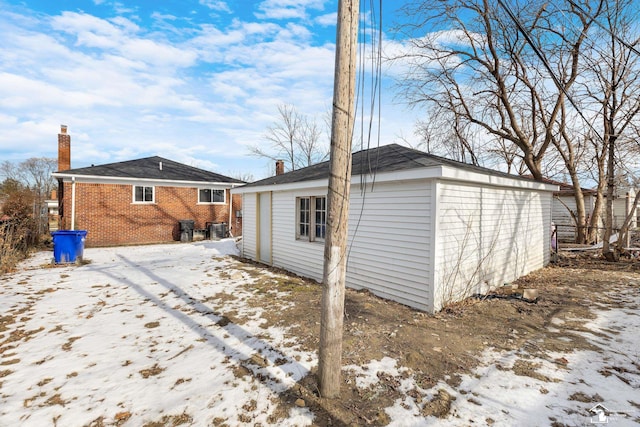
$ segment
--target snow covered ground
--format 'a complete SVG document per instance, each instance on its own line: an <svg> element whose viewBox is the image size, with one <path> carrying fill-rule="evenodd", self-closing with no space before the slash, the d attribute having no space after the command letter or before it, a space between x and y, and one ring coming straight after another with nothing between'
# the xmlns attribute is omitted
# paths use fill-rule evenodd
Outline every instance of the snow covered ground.
<svg viewBox="0 0 640 427"><path fill-rule="evenodd" d="M153 422L169 425L280 425L301 426L314 424L314 415L308 408L281 404L281 393L290 388L317 364L316 352L302 349L286 328L266 325L260 314L273 307L258 307L248 303L252 294L249 286L256 278L227 255L237 253L233 240L187 244L85 249L88 264L49 268L51 252L40 252L22 264L19 272L4 276L0 288L0 311L5 329L0 328L0 426L54 426L115 425L138 426ZM429 390L419 389L411 374L394 359L373 360L365 366L344 366L356 374L357 387L375 390L382 374L396 379L403 396L386 410L393 426L466 425L540 426L549 425L590 425L600 420L616 426L636 425L640 419L640 284L612 289L607 297L617 303L593 307L598 316L578 332L594 344L594 350L552 354L543 358L527 352L526 348L511 352L484 351L479 367L454 388L444 382ZM454 398L447 418L421 417L420 406L443 390ZM524 358L541 379L515 374L511 368ZM230 322L225 313L244 319L240 324ZM594 400L604 403L595 408Z"/></svg>
<svg viewBox="0 0 640 427"><path fill-rule="evenodd" d="M171 417L177 420L191 419L194 425L228 424L233 425L249 424L308 425L313 417L307 408L292 408L287 419L269 423L270 418L277 406L278 394L304 376L316 361L315 355L298 351L294 344L283 342L283 329L261 327L260 309L234 303L243 299L240 284L253 280L240 274L222 279L220 274L232 260L222 255L237 252L233 241L98 249L86 249L84 255L91 263L80 267L40 268L48 263L52 253L40 253L22 265L23 271L4 278L0 296L0 312L17 317L17 321L1 334L2 354L0 401L0 426L82 426L91 423L113 425L126 421L126 425L137 426ZM233 293L238 298L224 304L226 312L233 310L251 319L243 325L230 324L214 307L223 305L215 298L220 293ZM242 375L241 365L253 375Z"/></svg>

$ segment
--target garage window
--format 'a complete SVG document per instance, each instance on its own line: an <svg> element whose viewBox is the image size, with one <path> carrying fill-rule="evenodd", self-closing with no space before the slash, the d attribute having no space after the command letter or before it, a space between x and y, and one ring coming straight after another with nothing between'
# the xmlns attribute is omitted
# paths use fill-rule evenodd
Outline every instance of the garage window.
<svg viewBox="0 0 640 427"><path fill-rule="evenodd" d="M154 203L154 186L133 186L133 203Z"/></svg>
<svg viewBox="0 0 640 427"><path fill-rule="evenodd" d="M310 196L308 197L298 197L296 200L296 237L298 240L317 241L324 241L326 234L326 196Z"/></svg>

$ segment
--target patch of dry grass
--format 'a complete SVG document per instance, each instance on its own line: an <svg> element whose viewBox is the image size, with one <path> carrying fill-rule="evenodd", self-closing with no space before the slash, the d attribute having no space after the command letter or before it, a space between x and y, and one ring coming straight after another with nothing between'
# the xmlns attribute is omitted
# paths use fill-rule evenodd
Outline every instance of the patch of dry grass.
<svg viewBox="0 0 640 427"><path fill-rule="evenodd" d="M159 374L165 370L166 369L161 367L157 364L154 364L152 367L140 370L139 372L143 378L147 379L148 378Z"/></svg>

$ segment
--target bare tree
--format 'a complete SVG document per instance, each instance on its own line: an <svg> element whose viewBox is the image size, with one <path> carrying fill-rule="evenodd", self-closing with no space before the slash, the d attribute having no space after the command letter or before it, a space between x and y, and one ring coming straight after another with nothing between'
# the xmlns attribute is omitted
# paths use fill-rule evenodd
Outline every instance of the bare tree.
<svg viewBox="0 0 640 427"><path fill-rule="evenodd" d="M565 165L575 190L580 241L584 240L585 209L578 171L581 150L576 148L566 129L576 117L567 113L568 97L581 72L582 49L593 20L603 2L596 1L598 7L588 12L562 3L551 6L546 2L509 3L510 9L499 7L505 3L485 0L451 0L439 2L416 1L406 9L413 22L402 27L402 33L408 40L408 48L394 59L409 65L408 71L400 83L404 95L410 104L416 106L426 104L448 114L449 126L465 151L471 147L476 156L489 154L498 155L510 168L523 163L534 178L543 180L545 167L543 161L548 152L556 150ZM482 135L488 143L479 146L485 153L478 152L461 138L461 128L468 134Z"/></svg>
<svg viewBox="0 0 640 427"><path fill-rule="evenodd" d="M302 131L299 136L298 143L299 149L297 157L298 164L301 168L307 166L327 160L329 157L329 152L325 143L323 146L323 132L320 126L316 120L307 117L303 117L301 125Z"/></svg>
<svg viewBox="0 0 640 427"><path fill-rule="evenodd" d="M455 114L451 114L450 110L434 105L429 112L430 120L420 120L416 125L416 131L421 141L416 148L421 149L432 154L439 155L459 161L476 165L480 165L480 156L481 150L478 146L479 142L475 134L467 123Z"/></svg>
<svg viewBox="0 0 640 427"><path fill-rule="evenodd" d="M254 175L251 173L246 171L238 170L232 170L228 172L227 171L227 176L237 179L241 181L249 183L255 181Z"/></svg>
<svg viewBox="0 0 640 427"><path fill-rule="evenodd" d="M585 85L585 90L593 104L597 106L597 117L600 123L600 137L593 139L594 151L598 177L597 216L602 208L604 191L606 187L606 204L605 227L603 238L603 255L609 260L618 260L619 245L610 246L610 238L613 233L613 202L616 194L617 170L624 170L624 158L630 151L637 137L636 128L640 119L640 56L637 51L640 46L640 38L635 17L639 11L638 3L630 0L609 1L602 14L602 20L598 33L594 35L592 53L588 58L591 77ZM621 235L627 231L622 228ZM628 227L628 220L624 225Z"/></svg>
<svg viewBox="0 0 640 427"><path fill-rule="evenodd" d="M254 145L249 148L251 155L276 160L284 160L286 170L294 170L314 164L327 159L329 154L328 145L323 140L323 132L315 119L300 114L293 105L282 105L278 106L279 118L273 125L268 128L264 136L267 146Z"/></svg>
<svg viewBox="0 0 640 427"><path fill-rule="evenodd" d="M27 188L33 193L33 217L37 222L37 232L41 233L46 230L47 218L46 205L45 201L50 195L52 190L57 187L57 181L50 175L57 170L57 159L53 158L30 158L17 164L5 161L0 164L0 174L4 175L6 179L15 181Z"/></svg>

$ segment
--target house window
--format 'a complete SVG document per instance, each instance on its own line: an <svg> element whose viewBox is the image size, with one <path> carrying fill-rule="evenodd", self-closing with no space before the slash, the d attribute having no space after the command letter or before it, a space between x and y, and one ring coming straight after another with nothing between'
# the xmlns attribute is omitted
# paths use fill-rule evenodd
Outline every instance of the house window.
<svg viewBox="0 0 640 427"><path fill-rule="evenodd" d="M324 240L326 232L326 197L315 197L315 237L318 239L322 239Z"/></svg>
<svg viewBox="0 0 640 427"><path fill-rule="evenodd" d="M306 197L307 198L298 198L298 227L297 225L298 233L298 238L309 238L310 218L310 198Z"/></svg>
<svg viewBox="0 0 640 427"><path fill-rule="evenodd" d="M154 203L154 187L150 186L133 186L133 199L134 203Z"/></svg>
<svg viewBox="0 0 640 427"><path fill-rule="evenodd" d="M297 198L297 203L296 238L300 240L306 240L311 241L324 240L326 235L326 197L301 197Z"/></svg>
<svg viewBox="0 0 640 427"><path fill-rule="evenodd" d="M225 204L225 189L199 189L198 203L220 203Z"/></svg>

